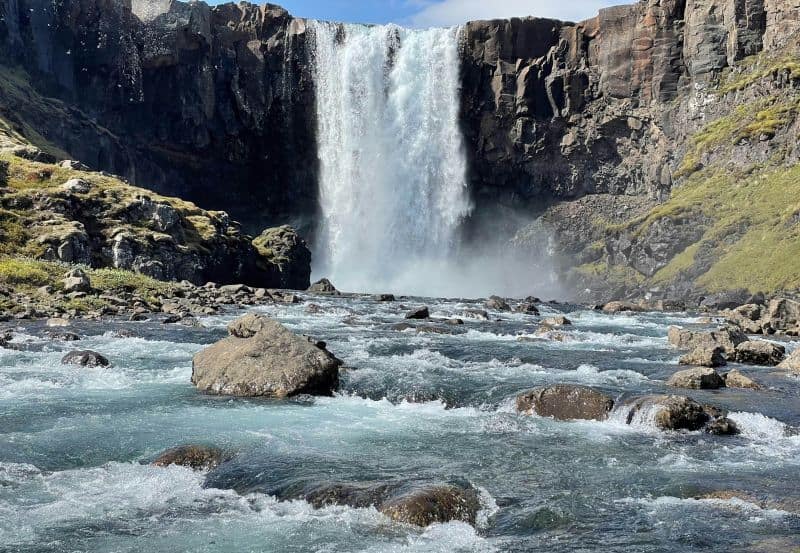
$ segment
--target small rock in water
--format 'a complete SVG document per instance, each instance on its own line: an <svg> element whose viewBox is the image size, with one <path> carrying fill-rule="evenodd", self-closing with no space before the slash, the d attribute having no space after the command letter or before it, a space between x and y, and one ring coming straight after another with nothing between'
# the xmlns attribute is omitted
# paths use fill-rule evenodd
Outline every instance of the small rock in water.
<svg viewBox="0 0 800 553"><path fill-rule="evenodd" d="M703 367L698 367L680 371L676 373L667 381L667 385L675 387L694 389L717 389L726 385L725 381L713 368Z"/></svg>
<svg viewBox="0 0 800 553"><path fill-rule="evenodd" d="M415 309L406 314L405 318L415 320L422 320L430 318L430 314L428 306L424 306Z"/></svg>
<svg viewBox="0 0 800 553"><path fill-rule="evenodd" d="M410 492L391 499L380 505L379 511L383 514L396 521L422 527L426 527L435 523L444 523L452 521L460 521L474 525L480 508L480 502L476 490L449 485L426 488Z"/></svg>
<svg viewBox="0 0 800 553"><path fill-rule="evenodd" d="M791 353L787 358L778 365L779 368L788 370L790 373L800 374L800 347Z"/></svg>
<svg viewBox="0 0 800 553"><path fill-rule="evenodd" d="M46 330L45 334L48 338L52 340L69 342L74 341L78 341L82 338L78 334L71 332L64 331L60 330Z"/></svg>
<svg viewBox="0 0 800 553"><path fill-rule="evenodd" d="M105 367L110 364L108 359L99 353L89 350L84 350L80 351L73 351L65 355L62 359L62 364L69 364L90 367Z"/></svg>
<svg viewBox="0 0 800 553"><path fill-rule="evenodd" d="M339 292L331 282L331 281L326 278L324 278L314 283L308 288L307 292L330 294L338 294Z"/></svg>
<svg viewBox="0 0 800 553"><path fill-rule="evenodd" d="M486 308L491 310L507 312L511 311L511 308L507 302L502 298L498 296L494 295L488 298L484 304Z"/></svg>
<svg viewBox="0 0 800 553"><path fill-rule="evenodd" d="M696 401L685 396L667 395L653 395L639 398L634 400L625 407L628 411L626 420L629 425L644 414L647 418L651 417L657 428L670 431L681 430L696 431L727 417L727 413L723 410L709 405L702 405ZM726 423L731 429L732 421L728 424L723 421L715 431L715 433L723 434L722 429ZM706 429L712 432L712 427Z"/></svg>
<svg viewBox="0 0 800 553"><path fill-rule="evenodd" d="M540 313L538 309L534 303L528 302L524 302L517 305L515 309L518 312L536 316L538 316Z"/></svg>
<svg viewBox="0 0 800 553"><path fill-rule="evenodd" d="M547 318L541 321L541 325L548 327L568 326L572 325L572 321L564 316L557 316L553 317Z"/></svg>
<svg viewBox="0 0 800 553"><path fill-rule="evenodd" d="M465 318L480 320L487 321L489 320L489 313L483 310L471 309L463 311L462 316Z"/></svg>
<svg viewBox="0 0 800 553"><path fill-rule="evenodd" d="M741 432L735 422L726 417L721 417L712 421L705 429L708 433L721 436L730 436L737 435Z"/></svg>
<svg viewBox="0 0 800 553"><path fill-rule="evenodd" d="M785 354L785 347L770 342L758 340L754 340L741 343L736 346L736 361L740 363L746 364L770 366L777 366L784 360Z"/></svg>
<svg viewBox="0 0 800 553"><path fill-rule="evenodd" d="M225 460L225 456L222 450L213 447L192 445L184 445L164 451L151 463L153 466L164 467L175 465L186 467L195 470L203 470L215 468Z"/></svg>
<svg viewBox="0 0 800 553"><path fill-rule="evenodd" d="M379 302L392 302L396 301L396 299L394 295L390 294L379 294L375 296L374 295L374 299Z"/></svg>
<svg viewBox="0 0 800 553"><path fill-rule="evenodd" d="M723 376L726 386L730 388L757 389L761 389L761 387L758 383L742 373L738 369L734 369Z"/></svg>
<svg viewBox="0 0 800 553"><path fill-rule="evenodd" d="M706 344L698 346L690 353L681 357L679 361L680 365L691 365L705 367L719 367L727 364L724 353L724 349L720 346L713 346Z"/></svg>
<svg viewBox="0 0 800 553"><path fill-rule="evenodd" d="M614 301L604 304L601 308L601 310L606 313L612 313L610 314L625 312L641 312L645 310L642 306L631 302L623 301Z"/></svg>
<svg viewBox="0 0 800 553"><path fill-rule="evenodd" d="M614 405L614 399L592 388L574 385L554 385L556 386L541 387L519 395L516 401L517 410L523 413L534 413L544 417L552 417L557 420L606 420Z"/></svg>

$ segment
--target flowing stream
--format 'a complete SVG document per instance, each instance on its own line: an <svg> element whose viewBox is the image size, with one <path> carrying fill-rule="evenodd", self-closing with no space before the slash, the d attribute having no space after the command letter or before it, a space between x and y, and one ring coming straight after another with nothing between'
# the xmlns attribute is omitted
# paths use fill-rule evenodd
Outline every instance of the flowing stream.
<svg viewBox="0 0 800 553"><path fill-rule="evenodd" d="M322 213L315 254L315 274L329 277L343 290L431 292L431 281L440 281L459 269L453 259L457 250L459 225L471 210L466 181L466 160L459 122L459 79L458 29L409 30L392 25L371 27L310 21L314 43L313 68L316 96L318 154L320 161L320 204Z"/></svg>
<svg viewBox="0 0 800 553"><path fill-rule="evenodd" d="M561 422L514 412L514 396L537 385L565 382L595 386L618 398L647 393L674 393L663 381L677 369L678 352L666 346L668 325L704 326L692 316L639 313L613 316L569 306L543 306L542 316L491 312L489 321L468 318L448 335L393 330L419 298L383 304L368 298L308 298L305 304L259 307L292 329L322 339L346 364L338 396L275 401L207 397L190 385L192 354L224 335L224 325L236 315L203 319L197 328L145 323L75 323L71 329L85 336L79 343L47 340L42 323L21 322L11 349L0 349L0 552L371 552L685 552L794 551L800 544L800 435L800 382L767 368L741 367L765 386L764 390L689 391L689 396L727 408L744 433L735 437L656 430L646 417L631 427L615 416L604 422ZM296 482L466 482L481 491L482 507L476 529L463 523L439 524L422 529L391 522L373 508L328 507L317 510L304 501L279 501L270 492L278 486ZM184 443L205 443L230 450L234 458L211 473L146 465L159 451ZM98 350L110 358L112 367L92 369L60 365L62 355L75 347ZM479 302L428 299L433 317L464 316L465 310L483 308ZM563 313L575 323L554 340L534 334L542 317ZM754 499L694 499L706 493L731 489Z"/></svg>

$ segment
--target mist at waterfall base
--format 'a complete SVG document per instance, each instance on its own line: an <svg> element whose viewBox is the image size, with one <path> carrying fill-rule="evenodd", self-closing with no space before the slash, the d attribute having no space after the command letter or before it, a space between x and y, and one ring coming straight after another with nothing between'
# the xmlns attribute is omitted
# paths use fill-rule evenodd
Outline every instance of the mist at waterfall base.
<svg viewBox="0 0 800 553"><path fill-rule="evenodd" d="M319 203L322 215L314 246L314 278L329 277L339 289L357 292L384 292L443 297L479 297L491 294L522 296L556 292L549 284L543 260L529 260L506 249L501 240L464 243L462 233L473 209L467 184L467 160L459 121L460 85L459 28L414 30L393 26L365 26L311 21L320 181Z"/></svg>

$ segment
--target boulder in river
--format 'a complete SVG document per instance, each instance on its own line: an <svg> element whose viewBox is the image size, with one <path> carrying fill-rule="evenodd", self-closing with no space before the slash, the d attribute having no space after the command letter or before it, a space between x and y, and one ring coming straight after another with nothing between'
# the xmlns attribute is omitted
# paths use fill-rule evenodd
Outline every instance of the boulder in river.
<svg viewBox="0 0 800 553"><path fill-rule="evenodd" d="M531 315L537 316L540 314L539 310L535 304L531 302L526 301L519 304L515 307L515 311L526 314Z"/></svg>
<svg viewBox="0 0 800 553"><path fill-rule="evenodd" d="M326 278L323 278L318 281L312 284L308 289L309 292L327 294L331 295L335 295L339 294L338 290L335 287L330 280Z"/></svg>
<svg viewBox="0 0 800 553"><path fill-rule="evenodd" d="M405 318L411 320L422 320L430 318L430 314L428 306L425 306L414 309L406 314Z"/></svg>
<svg viewBox="0 0 800 553"><path fill-rule="evenodd" d="M753 340L740 343L736 348L735 357L737 362L745 364L771 366L777 366L784 360L785 354L785 346L762 340Z"/></svg>
<svg viewBox="0 0 800 553"><path fill-rule="evenodd" d="M224 461L224 454L222 450L213 447L198 445L183 445L162 452L151 464L154 466L164 467L172 465L176 465L198 470L211 469L216 467Z"/></svg>
<svg viewBox="0 0 800 553"><path fill-rule="evenodd" d="M110 364L108 359L99 353L89 350L82 350L80 351L73 351L66 354L62 359L62 364L66 364L77 365L87 367L105 367Z"/></svg>
<svg viewBox="0 0 800 553"><path fill-rule="evenodd" d="M707 347L722 347L726 355L734 355L736 350L737 345L747 341L747 337L740 329L733 327L727 327L712 331L703 331L697 332L673 326L668 329L668 340L671 345L680 349L693 350L700 346Z"/></svg>
<svg viewBox="0 0 800 553"><path fill-rule="evenodd" d="M562 315L560 316L550 317L545 319L541 321L541 325L549 327L569 326L572 325L572 321Z"/></svg>
<svg viewBox="0 0 800 553"><path fill-rule="evenodd" d="M581 386L563 384L537 388L519 395L516 401L517 410L523 413L534 413L544 417L552 417L557 420L574 420L578 419L603 420L607 418L614 405L614 399L594 389Z"/></svg>
<svg viewBox="0 0 800 553"><path fill-rule="evenodd" d="M491 296L485 301L484 306L488 309L499 311L507 312L511 311L511 308L505 299L495 295Z"/></svg>
<svg viewBox="0 0 800 553"><path fill-rule="evenodd" d="M788 370L790 373L800 374L800 348L795 350L778 365L779 368Z"/></svg>
<svg viewBox="0 0 800 553"><path fill-rule="evenodd" d="M452 485L440 485L415 490L390 499L379 506L379 511L390 518L396 521L423 527L436 523L444 523L452 521L461 521L474 525L480 508L480 503L478 495L475 490Z"/></svg>
<svg viewBox="0 0 800 553"><path fill-rule="evenodd" d="M638 414L649 410L657 427L663 430L699 430L711 419L701 404L685 396L663 395L647 396L635 401L628 416L629 424Z"/></svg>
<svg viewBox="0 0 800 553"><path fill-rule="evenodd" d="M717 389L726 385L725 381L713 368L707 367L696 367L677 372L670 377L667 382L669 386L692 389Z"/></svg>
<svg viewBox="0 0 800 553"><path fill-rule="evenodd" d="M296 335L279 323L263 316L250 314L232 323L229 327L230 336L197 353L193 360L192 382L203 392L215 394L251 397L283 398L301 394L318 395L331 395L338 385L338 370L342 362L329 352L323 342L318 342L306 337Z"/></svg>
<svg viewBox="0 0 800 553"><path fill-rule="evenodd" d="M761 387L758 383L737 369L734 369L723 375L725 381L725 385L730 388L755 389L760 389Z"/></svg>
<svg viewBox="0 0 800 553"><path fill-rule="evenodd" d="M716 346L704 344L695 348L692 352L681 357L679 361L680 365L690 365L704 367L717 367L725 365L727 362L724 354L725 352L721 346Z"/></svg>
<svg viewBox="0 0 800 553"><path fill-rule="evenodd" d="M625 301L612 301L603 305L601 309L603 312L611 314L625 312L642 312L646 309L641 305Z"/></svg>

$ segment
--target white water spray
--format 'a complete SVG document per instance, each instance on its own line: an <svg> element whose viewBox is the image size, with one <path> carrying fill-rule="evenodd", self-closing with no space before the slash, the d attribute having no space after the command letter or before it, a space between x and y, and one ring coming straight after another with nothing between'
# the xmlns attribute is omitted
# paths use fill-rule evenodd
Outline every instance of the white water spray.
<svg viewBox="0 0 800 553"><path fill-rule="evenodd" d="M355 291L391 291L433 295L440 292L447 273L459 271L453 260L457 247L458 227L471 210L466 180L467 166L459 123L459 76L458 29L407 30L393 25L372 27L311 22L314 46L318 154L320 162L320 201L322 214L315 251L315 274L330 277L339 288Z"/></svg>

